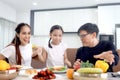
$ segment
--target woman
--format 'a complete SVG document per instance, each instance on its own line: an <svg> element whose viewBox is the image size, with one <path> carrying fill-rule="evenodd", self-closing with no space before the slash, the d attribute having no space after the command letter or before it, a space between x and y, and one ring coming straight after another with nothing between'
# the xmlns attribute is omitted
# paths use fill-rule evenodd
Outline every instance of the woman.
<svg viewBox="0 0 120 80"><path fill-rule="evenodd" d="M32 45L30 44L31 30L30 26L28 24L24 23L20 23L20 25L19 23L15 30L16 33L14 38L11 43L0 52L0 59L4 59L6 58L8 59L10 64L13 65L18 65L31 66L31 62L32 56L33 56L37 55L38 51L41 51L37 49L36 48L36 52L35 50L33 54L32 49Z"/></svg>

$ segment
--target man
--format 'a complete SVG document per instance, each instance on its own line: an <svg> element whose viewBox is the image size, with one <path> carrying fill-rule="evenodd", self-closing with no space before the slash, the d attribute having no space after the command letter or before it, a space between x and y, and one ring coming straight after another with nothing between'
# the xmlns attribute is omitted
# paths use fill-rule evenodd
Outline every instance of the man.
<svg viewBox="0 0 120 80"><path fill-rule="evenodd" d="M99 30L96 24L88 23L85 24L78 29L78 35L79 35L83 45L83 47L79 48L76 55L76 60L73 66L75 68L78 64L79 66L81 61L86 62L88 60L90 61L88 62L95 64L95 62L98 60L102 60L100 59L105 60L108 62L108 63L110 67L109 67L108 71L112 71L112 66L116 65L118 63L119 57L112 42L106 41L99 41L97 38L97 36L99 32Z"/></svg>

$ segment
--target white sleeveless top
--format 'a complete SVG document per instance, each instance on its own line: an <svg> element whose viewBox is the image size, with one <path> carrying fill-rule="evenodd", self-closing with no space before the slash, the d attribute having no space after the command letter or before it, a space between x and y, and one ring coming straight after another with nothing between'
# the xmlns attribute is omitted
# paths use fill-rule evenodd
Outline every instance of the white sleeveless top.
<svg viewBox="0 0 120 80"><path fill-rule="evenodd" d="M47 57L46 64L47 67L60 66L64 66L64 54L66 49L66 45L65 45L62 43L58 44L60 45L52 45L52 48L50 48L47 46L44 47L47 52L47 56L48 55Z"/></svg>
<svg viewBox="0 0 120 80"><path fill-rule="evenodd" d="M27 66L31 66L32 54L32 45L30 44L26 44L28 45L22 46L20 45L19 47L22 58L22 64L20 65ZM0 53L6 57L7 58L8 58L10 64L11 64L15 65L16 63L16 56L15 58L16 55L15 46L11 45L3 49Z"/></svg>

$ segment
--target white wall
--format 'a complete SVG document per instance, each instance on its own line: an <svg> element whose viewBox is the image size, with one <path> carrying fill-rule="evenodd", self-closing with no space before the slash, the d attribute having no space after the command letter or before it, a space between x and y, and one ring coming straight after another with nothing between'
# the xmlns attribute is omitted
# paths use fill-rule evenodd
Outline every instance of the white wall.
<svg viewBox="0 0 120 80"><path fill-rule="evenodd" d="M98 24L100 31L101 34L114 34L115 32L115 24L120 24L120 5L112 5L108 6L109 5L105 6L98 6L98 17L97 15L95 20L98 21ZM16 14L16 10L13 8L9 6L8 5L1 2L0 3L0 17L7 19L11 21L19 23L21 22L25 22L29 24L30 24L30 10L22 12L23 11L17 11L17 12ZM79 37L74 33L68 33L70 34L65 34L63 37L63 42L67 43L69 47L78 47L82 46L80 42ZM31 42L36 44L39 45L43 46L48 40L49 36L32 36L31 41Z"/></svg>
<svg viewBox="0 0 120 80"><path fill-rule="evenodd" d="M100 28L100 33L107 34L111 34L115 35L115 26L116 24L120 24L120 5L113 5L111 6L99 6L98 9L98 25ZM120 45L119 47L116 47L120 49Z"/></svg>
<svg viewBox="0 0 120 80"><path fill-rule="evenodd" d="M65 33L63 37L63 42L67 44L69 48L77 48L82 46L81 42L79 38L76 33ZM35 35L31 37L31 43L38 45L43 46L46 44L47 44L48 40L49 40L49 36L45 35L36 35L38 36ZM21 22L25 22L29 24L30 22L30 12L28 11L24 12L17 12L17 23ZM96 13L94 13L96 16L95 18L94 16L94 22L97 23L97 14L97 10L95 10ZM48 29L50 28L45 28Z"/></svg>
<svg viewBox="0 0 120 80"><path fill-rule="evenodd" d="M120 22L120 14L119 16L120 12L120 6L118 5L112 5L114 6L110 5L112 6L98 6L98 16L95 18L98 19L98 24L100 31L101 34L114 34L115 32L114 33L115 29L115 24L119 24ZM78 36L75 35L77 34L74 34L70 33L72 34L67 34L63 36L63 42L66 42L69 46L70 47L77 47L82 46L79 39L78 40ZM30 11L25 11L27 12L17 12L17 23L21 22L25 22L29 24L30 22ZM36 44L39 45L43 46L48 40L48 36L32 36L31 41L31 42Z"/></svg>
<svg viewBox="0 0 120 80"><path fill-rule="evenodd" d="M34 35L48 35L49 33L49 31L50 27L57 24L62 26L63 30L66 32L76 32L80 26L84 24L89 22L96 23L97 23L97 11L96 13L97 8L88 8L84 9L79 9L63 10L47 11L40 11L34 12Z"/></svg>
<svg viewBox="0 0 120 80"><path fill-rule="evenodd" d="M64 34L63 36L63 40L62 38L63 43L68 44L66 45L70 48L77 48L81 46L82 46L80 39L76 33L72 33L74 34ZM43 46L48 44L49 36L32 36L31 41L31 43L38 45Z"/></svg>
<svg viewBox="0 0 120 80"><path fill-rule="evenodd" d="M14 36L14 29L16 25L15 22L16 24L16 10L10 6L7 6L9 5L2 3L0 0L0 36L1 34L0 39L0 50L4 48L5 46L9 44Z"/></svg>
<svg viewBox="0 0 120 80"><path fill-rule="evenodd" d="M7 19L11 21L16 22L16 10L13 8L1 2L0 3L0 17Z"/></svg>
<svg viewBox="0 0 120 80"><path fill-rule="evenodd" d="M24 12L20 11L17 11L16 15L17 14L16 18L17 17L16 22L17 20L17 24L18 23L24 22L30 24L30 10L28 10Z"/></svg>
<svg viewBox="0 0 120 80"><path fill-rule="evenodd" d="M115 24L120 24L120 5L116 5L112 6L99 6L98 9L98 25L100 28L100 33L110 34L114 34L115 30Z"/></svg>

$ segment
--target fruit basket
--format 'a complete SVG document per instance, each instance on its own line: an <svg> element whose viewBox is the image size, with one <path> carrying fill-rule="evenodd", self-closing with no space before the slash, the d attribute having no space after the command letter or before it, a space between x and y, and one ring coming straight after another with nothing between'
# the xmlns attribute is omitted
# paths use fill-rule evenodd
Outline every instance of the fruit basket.
<svg viewBox="0 0 120 80"><path fill-rule="evenodd" d="M18 68L13 67L12 68L10 64L3 60L0 60L0 80L10 80L14 78L18 75Z"/></svg>
<svg viewBox="0 0 120 80"><path fill-rule="evenodd" d="M108 63L104 62L106 61L101 60L97 60L95 64L95 65L91 63L88 62L90 61L85 62L81 62L80 66L79 64L80 68L79 67L73 75L74 80L108 80L107 77L108 77L107 73L106 73L109 67Z"/></svg>
<svg viewBox="0 0 120 80"><path fill-rule="evenodd" d="M16 76L17 78L18 72L19 71L13 70L6 70L4 71L0 71L0 80L10 80L15 78Z"/></svg>
<svg viewBox="0 0 120 80"><path fill-rule="evenodd" d="M93 73L82 73L74 72L73 76L74 80L108 80L107 76L108 78L108 74L106 73L95 74Z"/></svg>

